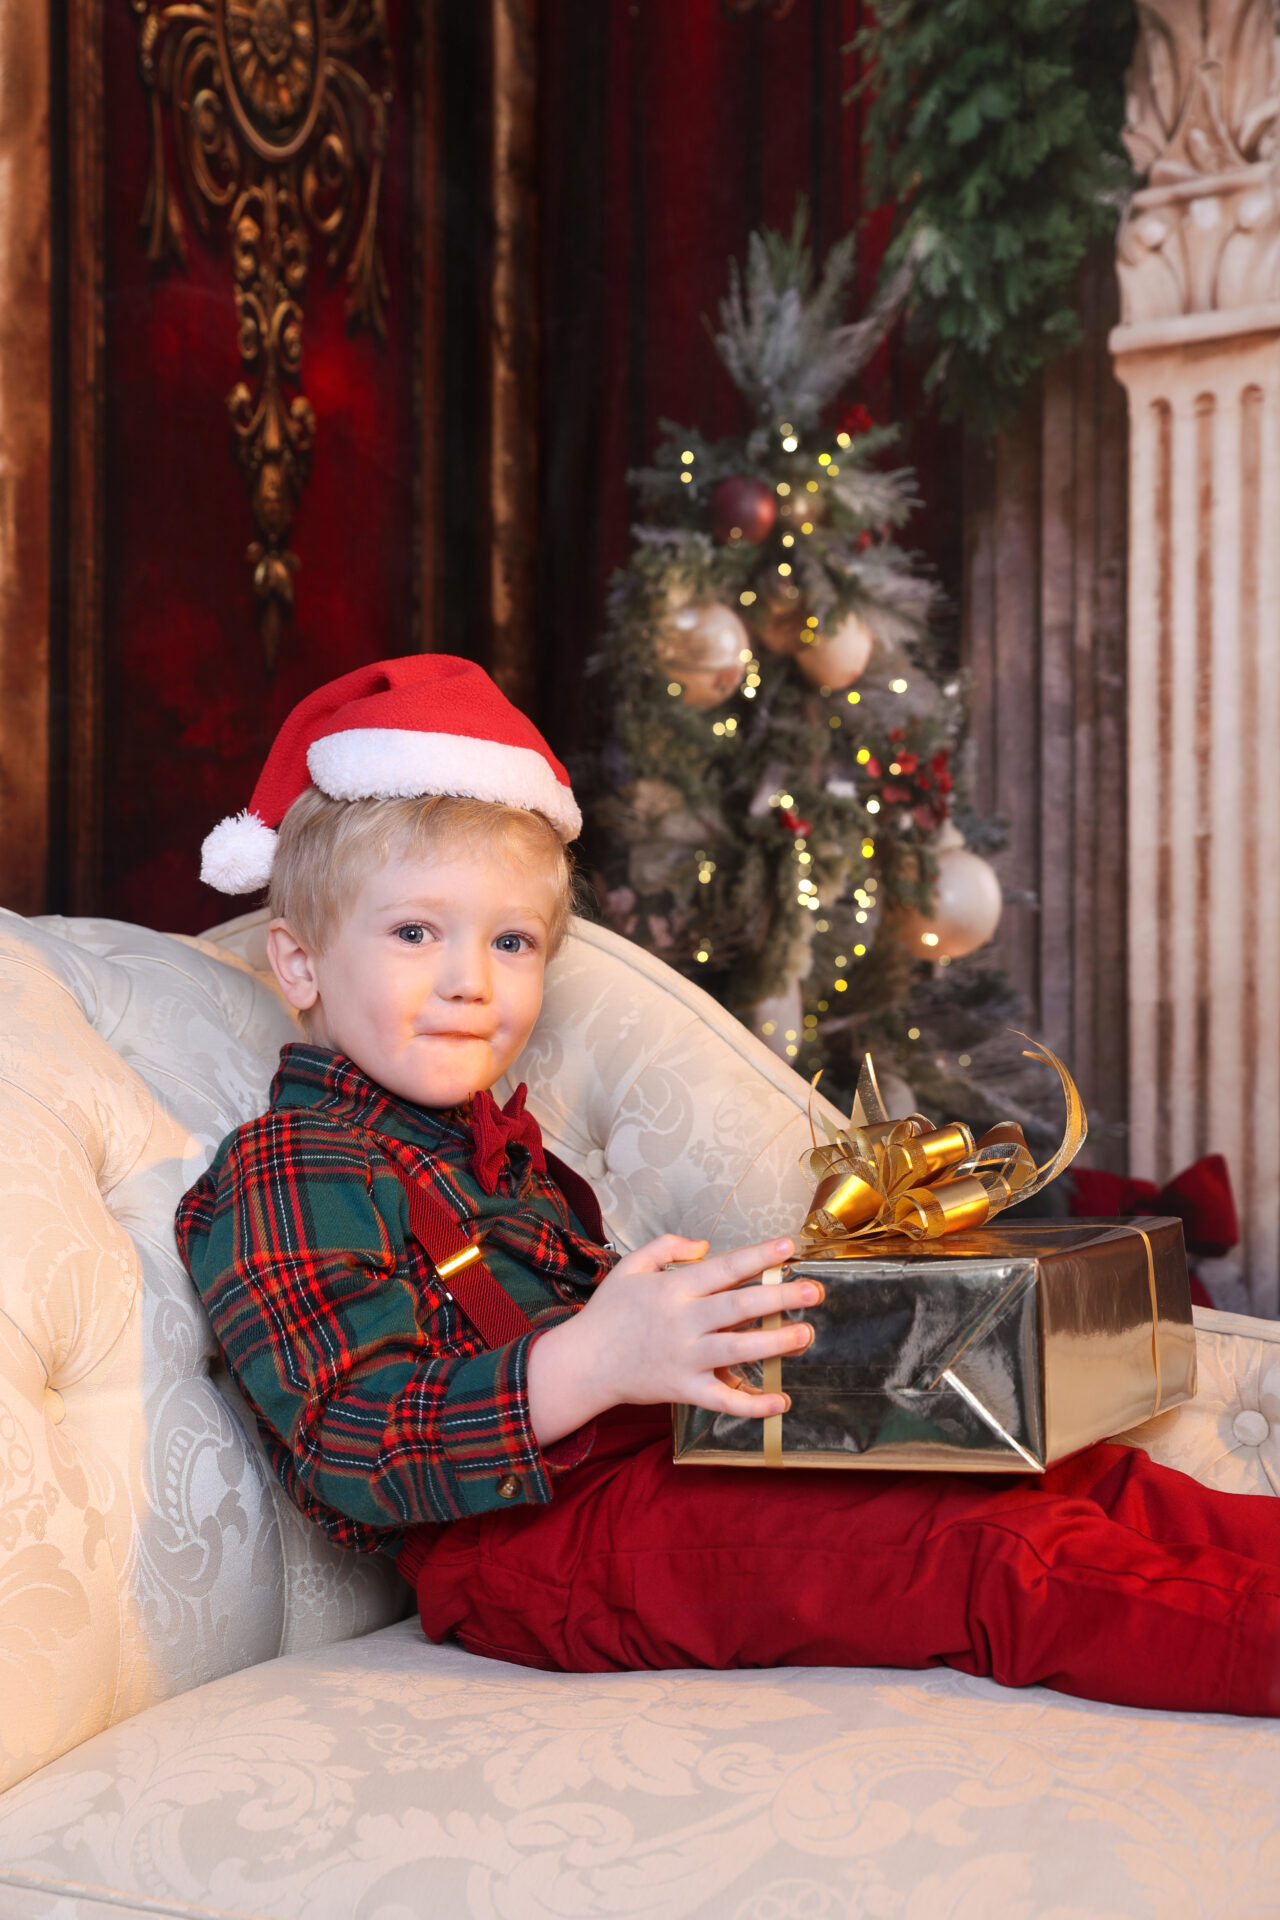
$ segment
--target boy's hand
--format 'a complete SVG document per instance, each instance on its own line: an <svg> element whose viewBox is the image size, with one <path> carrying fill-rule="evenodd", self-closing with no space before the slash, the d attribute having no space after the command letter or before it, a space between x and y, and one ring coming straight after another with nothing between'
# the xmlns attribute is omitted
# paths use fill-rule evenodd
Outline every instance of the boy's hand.
<svg viewBox="0 0 1280 1920"><path fill-rule="evenodd" d="M547 1445L614 1405L678 1402L757 1419L787 1410L787 1396L766 1394L733 1378L732 1370L752 1362L801 1351L812 1342L813 1329L803 1322L770 1331L748 1326L765 1316L818 1304L824 1291L811 1279L764 1287L741 1284L792 1255L791 1240L769 1241L707 1259L707 1243L666 1234L623 1258L600 1284L583 1311L544 1334L530 1350L528 1389L531 1419L539 1443Z"/></svg>

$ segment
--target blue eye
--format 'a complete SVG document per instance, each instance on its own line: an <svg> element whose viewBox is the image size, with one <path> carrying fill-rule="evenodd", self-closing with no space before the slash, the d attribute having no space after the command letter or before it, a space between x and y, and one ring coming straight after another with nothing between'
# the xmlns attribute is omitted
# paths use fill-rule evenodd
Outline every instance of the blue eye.
<svg viewBox="0 0 1280 1920"><path fill-rule="evenodd" d="M414 923L410 923L399 927L394 930L397 937L408 944L421 944L425 938L425 931L421 925Z"/></svg>
<svg viewBox="0 0 1280 1920"><path fill-rule="evenodd" d="M510 954L518 953L529 949L532 945L527 936L515 933L508 933L497 937L494 944L500 951Z"/></svg>

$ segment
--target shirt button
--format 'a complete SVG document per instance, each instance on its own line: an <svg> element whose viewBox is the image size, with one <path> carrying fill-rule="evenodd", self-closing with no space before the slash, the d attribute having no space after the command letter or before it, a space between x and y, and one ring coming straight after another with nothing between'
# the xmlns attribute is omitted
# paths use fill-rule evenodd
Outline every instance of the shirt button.
<svg viewBox="0 0 1280 1920"><path fill-rule="evenodd" d="M508 1473L498 1482L497 1491L499 1497L505 1500L514 1499L520 1494L521 1484L518 1476L513 1473Z"/></svg>

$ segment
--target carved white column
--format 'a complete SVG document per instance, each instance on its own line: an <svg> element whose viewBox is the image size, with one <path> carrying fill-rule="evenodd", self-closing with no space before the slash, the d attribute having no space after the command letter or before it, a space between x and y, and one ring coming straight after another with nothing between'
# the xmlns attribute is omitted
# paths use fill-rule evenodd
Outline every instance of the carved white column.
<svg viewBox="0 0 1280 1920"><path fill-rule="evenodd" d="M1276 0L1144 0L1130 87L1127 145L1146 182L1127 210L1117 245L1123 318L1110 343L1130 405L1129 748L1128 842L1131 1172L1163 1180L1207 1150L1227 1155L1240 1208L1245 1276L1257 1311L1280 1312L1280 173L1275 152L1280 93Z"/></svg>

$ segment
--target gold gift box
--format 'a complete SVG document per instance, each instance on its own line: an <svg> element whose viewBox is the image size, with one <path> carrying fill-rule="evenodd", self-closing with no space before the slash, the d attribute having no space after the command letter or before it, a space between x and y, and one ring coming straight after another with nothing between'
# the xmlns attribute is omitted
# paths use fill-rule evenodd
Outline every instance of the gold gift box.
<svg viewBox="0 0 1280 1920"><path fill-rule="evenodd" d="M827 1290L822 1305L782 1317L812 1323L816 1337L805 1352L741 1370L748 1383L790 1395L790 1412L760 1421L683 1406L674 1408L674 1459L681 1464L1039 1473L1056 1461L1190 1399L1196 1391L1196 1347L1181 1221L1143 1217L1130 1221L999 1222L980 1231L929 1241L848 1240L795 1256L776 1278L818 1278Z"/></svg>

